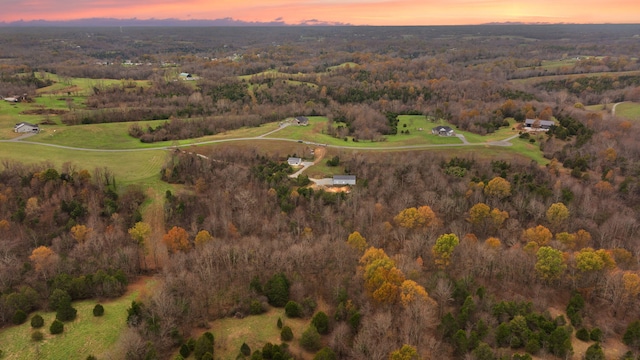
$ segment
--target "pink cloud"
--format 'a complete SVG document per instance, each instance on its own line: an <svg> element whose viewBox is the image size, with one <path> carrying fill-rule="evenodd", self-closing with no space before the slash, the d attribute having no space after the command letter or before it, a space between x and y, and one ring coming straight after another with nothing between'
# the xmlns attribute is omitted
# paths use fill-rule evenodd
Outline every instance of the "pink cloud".
<svg viewBox="0 0 640 360"><path fill-rule="evenodd" d="M148 19L153 18L211 19L231 17L235 19L247 21L268 21L281 17L286 23L295 24L311 19L327 22L379 25L420 25L469 24L499 21L536 21L590 23L619 22L638 22L637 15L640 11L640 4L635 0L615 0L605 3L599 0L540 0L536 2L520 0L328 0L188 0L182 1L164 0L14 0L11 6L5 6L0 16L0 21L32 20L36 19L59 20L100 17Z"/></svg>

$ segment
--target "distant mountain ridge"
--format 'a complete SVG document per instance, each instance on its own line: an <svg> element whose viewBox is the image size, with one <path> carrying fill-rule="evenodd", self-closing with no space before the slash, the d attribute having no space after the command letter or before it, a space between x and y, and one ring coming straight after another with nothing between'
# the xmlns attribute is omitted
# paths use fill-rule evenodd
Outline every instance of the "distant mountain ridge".
<svg viewBox="0 0 640 360"><path fill-rule="evenodd" d="M22 20L11 22L0 22L0 27L86 27L107 27L130 26L148 26L153 27L158 26L165 27L169 26L190 27L217 26L351 26L351 24L343 23L327 22L315 19L306 20L298 24L287 24L282 19L278 19L268 22L254 22L238 20L231 18L223 18L210 20L204 19L181 20L172 18L164 19L141 19L133 18L127 19L105 18L89 18L85 19L80 19L59 21L43 20L32 20L26 21Z"/></svg>

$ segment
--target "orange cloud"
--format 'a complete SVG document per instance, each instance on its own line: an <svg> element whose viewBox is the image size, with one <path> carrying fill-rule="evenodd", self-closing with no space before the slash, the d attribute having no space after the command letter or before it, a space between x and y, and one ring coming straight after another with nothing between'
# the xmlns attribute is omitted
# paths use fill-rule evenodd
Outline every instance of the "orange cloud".
<svg viewBox="0 0 640 360"><path fill-rule="evenodd" d="M13 0L11 7L4 7L0 17L0 21L32 20L36 19L59 20L100 17L131 18L147 19L152 18L205 19L231 18L247 21L269 21L282 17L286 23L294 24L313 19L324 21L348 23L359 25L421 25L474 24L490 22L513 21L596 23L637 23L640 4L637 0L613 0L604 4L601 0L540 0L535 2L528 0L254 0L187 0L183 1L165 0Z"/></svg>

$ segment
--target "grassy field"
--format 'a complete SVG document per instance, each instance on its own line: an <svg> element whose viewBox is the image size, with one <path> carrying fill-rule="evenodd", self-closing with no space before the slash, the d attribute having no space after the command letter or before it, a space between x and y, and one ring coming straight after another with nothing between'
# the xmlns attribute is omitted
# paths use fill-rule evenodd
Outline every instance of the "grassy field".
<svg viewBox="0 0 640 360"><path fill-rule="evenodd" d="M210 332L214 335L215 341L215 353L216 359L229 360L234 360L240 351L240 347L244 341L254 351L260 349L268 342L275 344L280 344L280 329L277 328L277 318L282 319L284 325L291 327L295 339L289 342L291 352L296 355L303 351L298 345L299 338L309 322L303 319L290 319L285 316L284 309L271 308L267 313L260 315L247 317L242 319L228 318L217 320L211 324Z"/></svg>
<svg viewBox="0 0 640 360"><path fill-rule="evenodd" d="M632 120L640 120L640 103L625 102L617 105L615 111L616 117L626 118Z"/></svg>
<svg viewBox="0 0 640 360"><path fill-rule="evenodd" d="M100 168L107 167L112 171L121 185L136 183L145 186L157 187L161 185L160 176L160 170L165 161L168 154L166 150L156 150L129 152L93 152L69 150L22 143L11 143L0 143L0 160L9 159L18 160L26 164L35 164L48 162L59 168L62 164L69 162L77 166L77 170L86 169L92 172L96 167Z"/></svg>
<svg viewBox="0 0 640 360"><path fill-rule="evenodd" d="M640 70L631 70L633 71L611 72L598 72L582 74L560 75L556 75L540 76L522 79L517 79L509 80L510 82L524 84L534 84L546 81L555 80L568 79L572 79L582 77L588 77L609 76L615 78L620 76L631 75L640 75Z"/></svg>
<svg viewBox="0 0 640 360"><path fill-rule="evenodd" d="M49 332L49 327L55 318L55 312L37 312L45 319L45 326L40 329L44 336L44 340L40 342L35 342L31 340L32 329L30 325L30 319L35 313L30 316L26 323L18 326L13 326L0 331L0 346L4 352L3 360L29 360L38 359L42 360L77 359L84 359L89 355L94 355L99 358L111 349L126 327L126 311L132 301L138 298L140 291L133 291L118 299L102 303L105 310L103 317L94 317L92 313L93 308L98 302L94 300L76 302L72 305L77 309L77 317L73 322L65 323L64 333L52 336ZM144 279L143 289L154 285L154 280Z"/></svg>

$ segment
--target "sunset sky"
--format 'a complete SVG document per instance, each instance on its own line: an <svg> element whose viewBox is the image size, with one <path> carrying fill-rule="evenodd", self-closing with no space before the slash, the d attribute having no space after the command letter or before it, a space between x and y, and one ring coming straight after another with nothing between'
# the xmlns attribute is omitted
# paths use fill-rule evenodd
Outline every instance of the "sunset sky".
<svg viewBox="0 0 640 360"><path fill-rule="evenodd" d="M288 24L297 24L314 20L325 22L359 25L449 25L515 21L523 22L576 23L640 23L640 0L634 0L465 0L181 0L27 0L2 0L3 5L0 14L0 21L7 22L22 20L67 20L93 18L146 19L209 19L232 18L238 20L256 22L283 21Z"/></svg>

